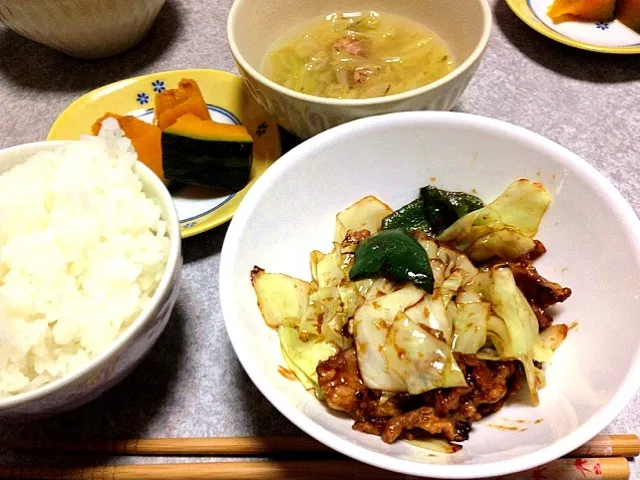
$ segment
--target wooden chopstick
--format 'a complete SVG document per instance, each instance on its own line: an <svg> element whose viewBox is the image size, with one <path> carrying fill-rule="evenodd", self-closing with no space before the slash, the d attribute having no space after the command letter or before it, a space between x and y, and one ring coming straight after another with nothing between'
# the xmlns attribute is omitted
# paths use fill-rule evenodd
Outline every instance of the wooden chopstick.
<svg viewBox="0 0 640 480"><path fill-rule="evenodd" d="M370 480L400 479L408 477L379 469L350 460L324 460L320 457L311 461L264 461L164 464L128 465L66 468L50 468L40 467L30 468L0 467L0 478L14 479L117 480L207 480L211 479L240 480L257 478L279 480L366 478ZM166 438L108 441L29 441L17 442L11 447L44 452L55 451L103 453L125 455L250 455L257 456L290 453L328 454L333 451L310 437L297 436L291 437L172 438ZM629 480L630 470L627 458L640 455L640 441L636 435L599 435L563 458L529 471L500 477L501 480L533 480L544 478L559 480L571 480L595 478L603 480Z"/></svg>
<svg viewBox="0 0 640 480"><path fill-rule="evenodd" d="M640 454L640 440L637 435L627 434L620 434L616 435L599 435L567 455L567 457L590 457L594 456L601 457L625 457L629 458L639 456Z"/></svg>
<svg viewBox="0 0 640 480"><path fill-rule="evenodd" d="M95 467L63 468L16 468L0 467L0 478L14 479L65 480L217 480L245 480L259 478L265 480L342 479L393 480L405 479L410 477L382 470L350 460L339 461L275 461L174 464L126 465ZM501 480L534 480L543 478L558 480L581 480L595 478L602 480L629 480L630 471L628 461L622 457L610 457L608 458L560 459L532 470L500 477Z"/></svg>
<svg viewBox="0 0 640 480"><path fill-rule="evenodd" d="M11 448L22 450L85 452L127 455L147 455L151 456L176 455L239 455L254 455L259 456L264 455L290 453L330 453L334 451L309 436L275 437L231 437L209 438L158 438L123 440L102 440L68 441L61 440L25 441L15 442Z"/></svg>
<svg viewBox="0 0 640 480"><path fill-rule="evenodd" d="M263 455L293 453L332 453L331 449L308 436L293 436L289 437L238 437L216 438L160 438L125 440L96 440L74 441L55 440L51 441L22 441L13 443L12 448L22 450L84 452L126 455L147 455L151 456L176 455L239 455ZM636 435L598 435L581 447L566 455L566 457L634 457L640 455L640 441Z"/></svg>

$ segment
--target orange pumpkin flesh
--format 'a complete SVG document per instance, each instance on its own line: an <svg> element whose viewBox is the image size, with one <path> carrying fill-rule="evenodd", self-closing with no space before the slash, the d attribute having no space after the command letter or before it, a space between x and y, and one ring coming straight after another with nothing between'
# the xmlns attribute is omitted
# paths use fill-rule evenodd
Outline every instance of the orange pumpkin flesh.
<svg viewBox="0 0 640 480"><path fill-rule="evenodd" d="M210 118L206 103L196 82L190 79L182 79L179 84L177 89L168 89L156 95L155 100L155 122L159 129L163 130L174 124L179 118L186 114L190 113L203 120L209 120Z"/></svg>
<svg viewBox="0 0 640 480"><path fill-rule="evenodd" d="M93 124L91 129L93 135L98 135L103 121L107 118L113 118L117 120L119 126L123 131L125 136L130 139L137 154L139 160L152 170L163 182L168 183L164 176L162 164L161 136L162 132L157 126L145 122L133 116L124 116L112 113L107 113Z"/></svg>
<svg viewBox="0 0 640 480"><path fill-rule="evenodd" d="M555 0L548 10L549 17L556 23L566 21L578 20L596 22L608 22L613 20L615 11L616 0Z"/></svg>
<svg viewBox="0 0 640 480"><path fill-rule="evenodd" d="M616 8L616 18L622 23L636 32L640 33L640 0L618 0Z"/></svg>

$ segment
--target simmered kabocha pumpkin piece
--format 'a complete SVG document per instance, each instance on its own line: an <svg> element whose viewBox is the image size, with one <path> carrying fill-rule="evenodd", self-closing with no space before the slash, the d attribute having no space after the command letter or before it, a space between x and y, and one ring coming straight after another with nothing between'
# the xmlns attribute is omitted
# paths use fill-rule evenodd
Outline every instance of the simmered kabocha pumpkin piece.
<svg viewBox="0 0 640 480"><path fill-rule="evenodd" d="M240 190L248 183L251 168L253 140L244 126L224 124L208 120L203 120L192 114L187 114L182 116L171 126L162 132L162 145L164 174L168 179L186 183L234 190Z"/></svg>
<svg viewBox="0 0 640 480"><path fill-rule="evenodd" d="M556 23L564 21L578 20L598 22L608 22L613 20L616 6L616 0L555 0L548 10L549 17Z"/></svg>
<svg viewBox="0 0 640 480"><path fill-rule="evenodd" d="M191 114L203 120L209 120L210 118L206 103L198 85L194 80L188 79L182 79L179 83L177 89L168 89L156 95L155 100L155 123L162 131L172 125L181 117L187 114Z"/></svg>
<svg viewBox="0 0 640 480"><path fill-rule="evenodd" d="M636 32L640 33L640 0L618 0L616 7L616 18L622 23Z"/></svg>
<svg viewBox="0 0 640 480"><path fill-rule="evenodd" d="M163 173L161 143L161 131L157 126L143 121L133 116L125 116L112 113L107 113L92 125L92 134L97 136L102 126L102 122L107 118L113 118L117 120L119 126L123 131L125 136L131 140L139 160L152 170L163 182L168 183Z"/></svg>

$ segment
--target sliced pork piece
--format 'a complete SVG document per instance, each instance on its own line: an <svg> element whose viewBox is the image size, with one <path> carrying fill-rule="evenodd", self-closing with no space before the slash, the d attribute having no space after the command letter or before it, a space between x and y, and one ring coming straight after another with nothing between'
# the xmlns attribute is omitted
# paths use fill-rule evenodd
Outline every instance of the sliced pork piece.
<svg viewBox="0 0 640 480"><path fill-rule="evenodd" d="M360 56L364 57L366 52L363 43L353 38L347 37L342 37L335 41L332 47L335 51L349 53L347 54L353 55Z"/></svg>

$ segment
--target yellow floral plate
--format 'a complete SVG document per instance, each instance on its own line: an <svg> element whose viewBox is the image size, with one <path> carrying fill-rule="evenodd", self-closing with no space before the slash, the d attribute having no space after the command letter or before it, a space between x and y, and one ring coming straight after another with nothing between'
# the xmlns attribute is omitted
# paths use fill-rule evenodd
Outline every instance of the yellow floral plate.
<svg viewBox="0 0 640 480"><path fill-rule="evenodd" d="M175 88L182 78L192 78L199 84L213 120L225 123L245 125L254 139L252 166L249 185L237 193L189 185L171 185L170 189L181 222L183 238L201 233L230 220L247 191L255 181L281 154L281 142L277 124L245 91L241 78L227 72L203 69L161 72L120 81L95 90L74 101L56 120L49 131L48 140L72 140L91 133L91 125L108 111L113 113L132 115L149 122L153 120L154 111L152 107L154 95L166 89Z"/></svg>
<svg viewBox="0 0 640 480"><path fill-rule="evenodd" d="M626 54L640 54L640 34L632 30L616 20L604 23L570 21L556 24L547 16L547 10L554 0L506 0L507 4L518 17L533 29L553 40L581 49L605 53Z"/></svg>

